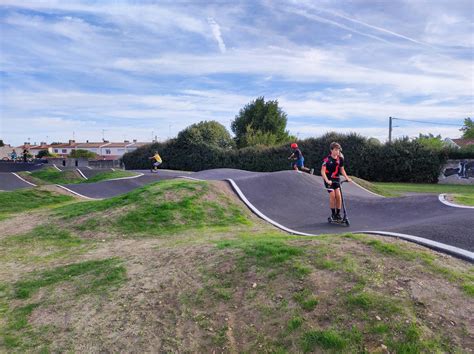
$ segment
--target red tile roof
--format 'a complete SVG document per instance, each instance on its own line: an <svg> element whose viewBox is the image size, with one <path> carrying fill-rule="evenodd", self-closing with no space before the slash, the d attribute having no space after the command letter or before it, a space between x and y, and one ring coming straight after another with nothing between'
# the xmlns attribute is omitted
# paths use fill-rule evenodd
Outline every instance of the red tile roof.
<svg viewBox="0 0 474 354"><path fill-rule="evenodd" d="M466 147L472 145L474 145L474 139L464 139L460 138L462 139L453 139L451 140L459 146L462 147Z"/></svg>

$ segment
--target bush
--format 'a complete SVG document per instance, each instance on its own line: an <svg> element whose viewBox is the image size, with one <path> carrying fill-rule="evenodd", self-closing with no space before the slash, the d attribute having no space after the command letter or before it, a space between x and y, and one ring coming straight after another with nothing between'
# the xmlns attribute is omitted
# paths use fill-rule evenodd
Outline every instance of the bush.
<svg viewBox="0 0 474 354"><path fill-rule="evenodd" d="M97 158L97 154L87 150L77 149L78 150L73 150L69 155L69 157L74 158L86 158L93 159Z"/></svg>
<svg viewBox="0 0 474 354"><path fill-rule="evenodd" d="M469 145L471 146L463 147L465 148L455 149L453 148L445 150L445 156L449 159L474 159L474 145Z"/></svg>
<svg viewBox="0 0 474 354"><path fill-rule="evenodd" d="M40 150L36 156L36 158L51 157L52 155L49 151L45 149L46 150Z"/></svg>
<svg viewBox="0 0 474 354"><path fill-rule="evenodd" d="M337 141L342 145L348 174L373 181L436 183L441 170L446 161L447 156L445 152L439 152L431 151L417 142L406 139L398 140L390 144L381 144L356 134L345 134L329 133L321 137L297 141L305 157L305 164L309 167L315 167L315 173L319 174L322 159L329 154L329 144L333 141ZM123 161L127 169L149 169L151 164L148 158L153 155L153 151L157 150L163 158L162 168L180 170L197 171L216 168L232 168L263 172L269 172L290 169L290 163L287 159L291 152L288 144L272 147L253 146L241 149L224 149L204 143L179 144L177 140L171 140L165 143L156 143L144 146L123 156Z"/></svg>
<svg viewBox="0 0 474 354"><path fill-rule="evenodd" d="M231 149L234 145L234 141L225 127L221 124L215 121L203 121L192 125L183 130L178 134L177 141L180 145L195 144L202 144L204 143L225 149Z"/></svg>

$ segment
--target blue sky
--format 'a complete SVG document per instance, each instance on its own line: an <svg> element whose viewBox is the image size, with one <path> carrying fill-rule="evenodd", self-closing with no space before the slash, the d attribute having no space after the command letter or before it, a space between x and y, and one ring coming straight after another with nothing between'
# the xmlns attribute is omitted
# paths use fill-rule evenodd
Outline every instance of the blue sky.
<svg viewBox="0 0 474 354"><path fill-rule="evenodd" d="M123 139L149 141L154 133L161 140L173 136L190 124L203 120L217 120L228 127L241 107L259 96L277 100L288 116L288 130L301 138L321 135L331 130L346 132L352 131L386 140L389 116L461 125L464 118L472 115L474 82L473 54L474 10L471 1L404 0L388 1L351 0L289 1L178 1L21 1L3 0L0 4L0 59L1 105L0 139L15 145L27 141L66 141L74 135L77 140L101 140L103 129L106 139L118 141ZM429 132L451 137L460 136L457 126L431 125L398 122L393 136L413 136Z"/></svg>

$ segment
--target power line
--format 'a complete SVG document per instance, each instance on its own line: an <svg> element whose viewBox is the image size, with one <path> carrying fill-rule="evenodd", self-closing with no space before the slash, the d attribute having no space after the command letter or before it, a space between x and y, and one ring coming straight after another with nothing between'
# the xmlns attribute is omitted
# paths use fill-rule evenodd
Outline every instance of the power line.
<svg viewBox="0 0 474 354"><path fill-rule="evenodd" d="M415 122L424 124L441 125L455 126L459 127L463 125L464 124L462 124L444 123L427 121L423 121L408 119L392 117L392 119L394 119L404 121Z"/></svg>
<svg viewBox="0 0 474 354"><path fill-rule="evenodd" d="M393 117L389 117L389 144L392 140L392 134L393 126L392 121L395 120L414 122L423 124L440 125L455 126L459 127L463 125L462 124L444 123L434 122L428 121L424 121L409 119L399 118Z"/></svg>

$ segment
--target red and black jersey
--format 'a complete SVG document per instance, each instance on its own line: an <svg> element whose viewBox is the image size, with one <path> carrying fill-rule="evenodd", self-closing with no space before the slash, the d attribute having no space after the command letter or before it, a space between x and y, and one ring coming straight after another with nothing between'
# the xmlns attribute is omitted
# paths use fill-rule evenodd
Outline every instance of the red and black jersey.
<svg viewBox="0 0 474 354"><path fill-rule="evenodd" d="M336 158L334 158L330 155L325 158L324 157L323 163L322 165L326 167L326 175L330 180L333 179L339 179L341 171L341 168L344 167L344 158L339 156Z"/></svg>

